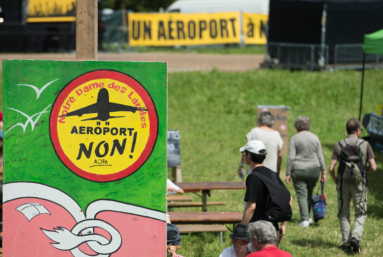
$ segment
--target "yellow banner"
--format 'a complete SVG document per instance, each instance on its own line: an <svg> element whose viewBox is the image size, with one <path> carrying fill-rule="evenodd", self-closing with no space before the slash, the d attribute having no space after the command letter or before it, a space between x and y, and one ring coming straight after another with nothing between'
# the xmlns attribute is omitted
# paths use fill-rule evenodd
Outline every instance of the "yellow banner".
<svg viewBox="0 0 383 257"><path fill-rule="evenodd" d="M243 13L243 30L245 38L245 44L259 44L263 45L267 43L266 34L266 27L268 19L268 15L261 14L247 13Z"/></svg>
<svg viewBox="0 0 383 257"><path fill-rule="evenodd" d="M76 0L29 0L28 6L29 10L27 20L27 22L71 22L75 21L76 17Z"/></svg>
<svg viewBox="0 0 383 257"><path fill-rule="evenodd" d="M128 15L129 25L129 42L130 46L163 46L186 45L200 45L217 44L240 43L240 29L239 12L226 12L228 13L196 14L166 13L153 14L145 13L131 13Z"/></svg>
<svg viewBox="0 0 383 257"><path fill-rule="evenodd" d="M383 115L383 105L378 105L377 110L378 115Z"/></svg>

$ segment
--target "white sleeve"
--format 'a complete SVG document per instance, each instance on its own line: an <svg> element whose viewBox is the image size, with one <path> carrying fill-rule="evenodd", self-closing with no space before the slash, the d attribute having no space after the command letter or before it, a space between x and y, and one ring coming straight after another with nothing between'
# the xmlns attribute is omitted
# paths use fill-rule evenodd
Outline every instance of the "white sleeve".
<svg viewBox="0 0 383 257"><path fill-rule="evenodd" d="M173 188L173 192L175 192L180 189L177 185L176 185L169 179L167 179L167 188L172 187Z"/></svg>
<svg viewBox="0 0 383 257"><path fill-rule="evenodd" d="M277 130L278 136L278 151L282 150L284 142L279 132Z"/></svg>

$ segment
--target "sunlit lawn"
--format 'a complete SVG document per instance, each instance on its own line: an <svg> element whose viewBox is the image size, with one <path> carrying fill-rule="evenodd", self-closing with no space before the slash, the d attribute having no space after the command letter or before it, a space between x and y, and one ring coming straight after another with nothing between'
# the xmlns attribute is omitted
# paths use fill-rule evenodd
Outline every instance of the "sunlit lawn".
<svg viewBox="0 0 383 257"><path fill-rule="evenodd" d="M287 105L291 107L289 114L289 138L296 133L293 124L295 118L301 114L311 118L312 132L318 135L321 141L327 167L330 161L334 144L346 136L345 125L348 119L358 116L361 73L356 71L342 72L297 72L270 70L258 70L245 73L228 73L215 71L207 73L170 73L169 78L169 129L181 130L182 175L184 182L209 181L239 181L236 171L240 158L239 148L246 142L245 135L256 123L257 105ZM344 256L345 254L336 248L342 243L337 216L337 199L334 182L329 179L325 186L325 193L328 203L326 218L305 230L296 226L300 222L297 200L293 204L294 217L288 225L287 235L280 247L296 256ZM364 256L382 256L383 198L383 154L376 152L378 171L369 175L368 217L361 243ZM186 256L218 256L222 249L231 245L228 231L224 236L224 245L219 244L219 233L206 233L183 236L182 248L179 253ZM376 111L378 104L383 104L383 71L367 71L366 78L363 113ZM243 211L244 190L213 191L209 201L226 201L226 206L210 206L208 211ZM200 208L182 208L177 211L200 211ZM293 187L288 187L294 198L296 197ZM285 170L286 155L281 169ZM200 201L196 195L190 194L196 201ZM362 136L368 136L364 129Z"/></svg>
<svg viewBox="0 0 383 257"><path fill-rule="evenodd" d="M169 104L168 117L169 129L180 130L181 136L182 174L184 182L213 181L239 181L236 171L240 158L239 148L245 143L245 135L256 123L257 105L290 105L288 130L290 138L295 132L293 125L294 119L301 114L311 118L312 132L318 135L322 143L326 165L328 166L334 144L346 136L345 126L347 119L358 116L361 73L356 71L340 72L296 72L273 70L258 70L244 73L231 73L214 71L205 73L195 72L169 74ZM337 217L335 184L329 179L325 189L328 206L326 218L306 229L298 228L299 216L297 201L293 203L294 217L288 225L286 236L280 247L296 256L345 256L337 247L342 243ZM368 217L361 243L363 250L362 256L383 256L382 220L383 214L383 168L383 154L375 151L378 171L369 175ZM177 252L185 256L218 256L222 249L231 245L228 231L224 236L224 244L220 245L218 233L206 233L183 236L182 249ZM383 71L366 71L364 104L363 113L376 112L377 104L383 104ZM209 206L208 211L243 211L244 190L213 191L209 201L226 201L226 206ZM177 211L200 211L200 208L184 208ZM284 155L282 178L285 179L284 171L287 157ZM295 200L296 198L293 188L288 186ZM200 201L197 196L190 194L196 201ZM368 136L365 130L361 136Z"/></svg>

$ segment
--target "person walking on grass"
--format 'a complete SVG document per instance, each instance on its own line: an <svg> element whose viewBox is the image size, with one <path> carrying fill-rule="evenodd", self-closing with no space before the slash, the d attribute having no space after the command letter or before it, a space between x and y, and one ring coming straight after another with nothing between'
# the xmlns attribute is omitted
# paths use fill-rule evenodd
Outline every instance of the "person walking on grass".
<svg viewBox="0 0 383 257"><path fill-rule="evenodd" d="M275 181L275 186L285 190L285 194L279 199L288 199L283 204L288 207L291 212L291 206L292 198L278 175L274 173L271 169L265 167L263 163L266 157L266 148L262 141L256 140L248 141L245 146L239 149L244 156L247 164L251 167L252 173L247 176L246 183L246 191L244 200L246 203L245 209L241 223L245 224L260 220L266 220L265 216L267 201L270 194L270 191L265 183L265 179L271 181ZM285 220L279 227L277 222L272 223L278 232L278 242L281 242L284 236L287 223Z"/></svg>
<svg viewBox="0 0 383 257"><path fill-rule="evenodd" d="M298 201L301 222L297 226L304 227L308 227L312 220L310 217L311 205L311 198L313 190L322 172L321 178L321 182L326 182L326 169L320 142L318 137L309 131L311 126L309 118L304 116L298 116L294 123L297 133L290 140L288 156L286 168L286 181L291 187L291 176L293 181Z"/></svg>
<svg viewBox="0 0 383 257"><path fill-rule="evenodd" d="M336 185L338 196L338 216L342 237L342 245L338 248L346 252L350 252L352 247L353 253L361 253L360 242L365 221L367 217L367 176L366 172L374 172L377 168L374 158L375 157L370 144L359 137L362 130L359 120L353 118L347 121L346 128L348 137L340 141L335 145L333 154L329 169L330 174ZM351 231L350 220L350 202L352 198L355 211L355 219L353 232ZM339 162L338 172L335 176L335 166Z"/></svg>
<svg viewBox="0 0 383 257"><path fill-rule="evenodd" d="M248 254L250 250L243 247L240 252L238 257L246 257L244 256L251 257L293 257L289 252L284 251L277 248L277 236L275 228L272 223L264 220L260 220L249 224L248 229L250 236L250 243L251 247L250 252L252 253Z"/></svg>
<svg viewBox="0 0 383 257"><path fill-rule="evenodd" d="M283 144L283 141L278 131L272 129L274 122L274 116L268 111L264 111L259 114L258 119L258 127L253 128L246 136L247 142L253 140L259 140L263 142L268 152L267 158L264 163L265 166L280 175L280 171L282 160L282 154L281 152ZM245 160L244 156L242 156L239 166L238 170L238 174L241 176ZM247 174L250 174L252 172L251 168L247 165Z"/></svg>
<svg viewBox="0 0 383 257"><path fill-rule="evenodd" d="M231 239L232 245L232 246L223 250L219 257L238 257L238 254L242 247L245 247L247 250L247 246L249 242L250 236L248 232L248 228L247 224L242 224L240 223L236 225L236 226L233 233L229 235L232 240Z"/></svg>

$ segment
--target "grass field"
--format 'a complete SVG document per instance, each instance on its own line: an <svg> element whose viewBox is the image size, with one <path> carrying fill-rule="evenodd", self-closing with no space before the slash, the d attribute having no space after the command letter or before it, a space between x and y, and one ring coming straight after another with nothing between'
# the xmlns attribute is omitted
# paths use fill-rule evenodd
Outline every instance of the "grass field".
<svg viewBox="0 0 383 257"><path fill-rule="evenodd" d="M334 144L346 136L345 126L347 119L358 116L361 73L356 71L340 72L318 72L312 73L269 70L258 70L245 73L227 73L215 71L207 73L170 73L169 78L169 129L181 130L181 140L182 172L184 182L207 181L239 181L236 171L240 158L239 148L246 143L245 135L256 123L257 105L287 105L291 107L289 114L289 138L296 133L293 124L295 118L301 114L311 118L312 132L318 135L322 143L326 165L329 165ZM336 248L342 243L338 222L335 185L330 178L326 184L325 191L328 203L326 218L305 230L296 226L300 222L297 200L293 204L293 219L288 224L286 236L280 247L296 256L344 256L345 254ZM369 187L368 216L361 244L363 251L362 256L382 256L383 198L383 176L382 172L383 154L375 152L378 168L377 172L369 174L370 182ZM231 245L228 231L224 237L224 245L219 244L219 234L207 233L183 236L182 249L178 252L185 256L218 256L222 249ZM376 106L383 102L383 71L366 71L365 91L363 112L376 112ZM244 191L240 190L213 191L209 201L226 201L226 206L209 207L209 211L243 211L243 203ZM200 211L200 208L183 208L182 211ZM283 179L287 156L284 156L282 167ZM295 200L296 196L293 187L287 186ZM190 194L196 201L197 196ZM365 130L361 136L367 136Z"/></svg>
<svg viewBox="0 0 383 257"><path fill-rule="evenodd" d="M231 73L215 71L207 72L170 73L169 76L168 129L180 130L181 134L182 174L184 182L213 181L239 181L236 171L240 158L239 148L245 144L245 136L250 129L256 126L257 105L287 105L291 107L289 114L289 138L296 133L293 124L295 118L301 114L311 118L312 132L318 135L321 141L327 166L329 164L334 144L346 136L345 126L347 119L358 116L361 73L356 71L328 72L296 72L273 70L257 70L244 73ZM298 228L299 214L297 200L293 204L293 219L288 224L286 235L280 247L296 256L346 256L337 248L342 242L337 217L335 184L329 178L325 190L328 206L326 218L306 229ZM362 256L383 256L383 238L382 233L383 219L383 154L375 152L378 168L377 172L369 174L368 218L366 222L361 245L363 249ZM178 253L188 257L197 257L219 256L220 252L231 244L228 231L224 235L224 244L220 245L218 233L205 233L183 236L182 248ZM376 112L377 104L383 104L383 72L371 70L366 72L365 81L364 112ZM208 211L243 211L244 190L213 191L209 201L226 201L226 206L209 207ZM285 180L284 172L286 163L286 156L283 156L282 179ZM183 208L182 211L200 211L200 208ZM287 186L295 200L296 196L293 187ZM197 196L190 194L195 200L199 200ZM362 136L366 136L368 132L364 131Z"/></svg>

